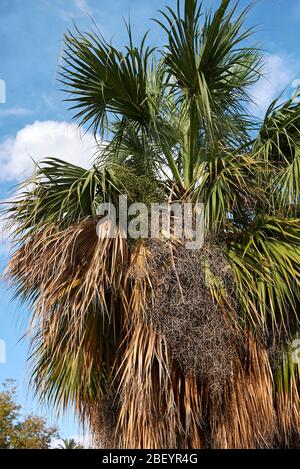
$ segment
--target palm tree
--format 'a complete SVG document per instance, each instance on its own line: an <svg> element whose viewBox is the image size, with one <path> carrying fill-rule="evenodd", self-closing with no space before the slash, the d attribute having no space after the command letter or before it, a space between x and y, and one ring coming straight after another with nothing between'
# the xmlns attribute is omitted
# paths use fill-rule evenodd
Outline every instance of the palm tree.
<svg viewBox="0 0 300 469"><path fill-rule="evenodd" d="M50 157L39 163L33 176L6 211L14 232L16 247L9 264L8 273L17 295L32 307L32 380L41 398L61 409L74 405L83 422L91 425L100 446L131 448L249 448L298 446L300 433L299 388L300 366L292 346L299 327L300 239L299 196L300 153L300 106L292 100L271 103L262 122L251 114L251 88L261 76L263 64L261 52L251 42L253 30L244 27L248 8L242 12L228 0L223 0L215 11L204 12L198 0L185 0L160 12L159 24L166 39L161 49L148 47L146 34L138 48L134 45L131 28L127 25L129 41L124 49L118 50L98 33L67 32L61 80L69 94L67 99L80 125L93 129L97 143L101 139L107 143L95 146L95 162L89 170ZM120 194L126 194L128 202L204 204L205 242L201 250L188 250L175 236L166 238L162 231L159 239L126 239L119 224L110 238L110 222L101 223L97 208L101 202L116 202ZM95 231L99 221L101 236Z"/></svg>
<svg viewBox="0 0 300 469"><path fill-rule="evenodd" d="M73 438L69 439L63 439L62 441L63 443L58 445L58 448L63 449L83 449L83 446L79 445Z"/></svg>

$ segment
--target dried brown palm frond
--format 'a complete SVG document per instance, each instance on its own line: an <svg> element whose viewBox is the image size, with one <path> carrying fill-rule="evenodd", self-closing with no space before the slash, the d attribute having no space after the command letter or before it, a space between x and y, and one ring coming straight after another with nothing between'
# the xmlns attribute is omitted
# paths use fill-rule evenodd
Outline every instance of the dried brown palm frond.
<svg viewBox="0 0 300 469"><path fill-rule="evenodd" d="M274 437L276 437L277 429L276 415L274 404L274 384L272 371L267 350L259 336L256 336L248 330L247 335L247 347L246 360L244 365L245 385L236 381L236 385L240 384L239 389L240 395L244 395L247 388L247 396L246 403L251 424L253 438L257 440L257 447L271 447L274 442Z"/></svg>
<svg viewBox="0 0 300 469"><path fill-rule="evenodd" d="M159 334L148 324L141 322L136 325L132 335L128 340L125 356L120 371L121 375L120 388L120 406L118 422L116 433L120 435L119 446L126 448L198 448L202 447L201 426L201 397L196 380L192 375L184 376L181 370L173 362L168 344L163 336Z"/></svg>
<svg viewBox="0 0 300 469"><path fill-rule="evenodd" d="M124 309L124 326L126 330L130 329L132 325L139 321L147 319L145 308L147 300L149 301L148 295L150 295L150 301L153 296L153 290L149 273L149 257L151 254L145 243L142 243L132 250L130 257L130 263L126 277L126 287L128 287L123 299Z"/></svg>
<svg viewBox="0 0 300 469"><path fill-rule="evenodd" d="M252 334L247 332L247 348L245 356L240 358L240 368L224 383L223 392L216 398L212 399L211 393L206 395L207 409L211 431L211 443L214 448L233 449L242 449L267 448L273 446L276 436L276 416L273 395L273 380L267 352L259 340L254 338Z"/></svg>
<svg viewBox="0 0 300 469"><path fill-rule="evenodd" d="M119 378L119 414L116 435L120 435L118 445L127 448L175 448L202 447L201 424L201 395L195 376L191 373L184 375L177 363L173 359L170 347L164 335L158 332L147 315L147 303L150 298L155 299L155 293L151 281L149 269L149 261L152 253L148 246L141 244L132 253L130 266L128 272L128 282L130 286L126 319L124 325L127 334L124 345L124 355L118 372Z"/></svg>
<svg viewBox="0 0 300 469"><path fill-rule="evenodd" d="M83 296L84 300L79 302L82 312L86 309L96 296L99 300L101 309L107 312L110 308L106 301L105 293L107 288L113 288L114 292L119 291L124 273L122 269L127 262L127 244L118 227L116 229L115 237L110 237L110 225L105 223L98 225L99 231L97 235L97 229L98 219L89 217L78 223L70 226L63 230L58 229L53 225L43 229L28 240L25 245L18 249L12 257L8 265L7 277L13 280L13 284L24 299L32 299L35 305L39 304L38 312L41 317L44 309L62 299L67 301L71 298ZM35 295L30 296L35 292L40 292L41 303L37 303Z"/></svg>
<svg viewBox="0 0 300 469"><path fill-rule="evenodd" d="M295 448L299 447L300 443L299 432L300 434L300 406L299 383L293 382L290 387L289 393L282 390L277 392L276 402L277 400L277 411L279 426L281 445L287 448Z"/></svg>
<svg viewBox="0 0 300 469"><path fill-rule="evenodd" d="M93 399L104 394L119 343L120 323L120 299L124 285L127 262L127 242L122 236L120 229L116 226L114 239L110 237L111 226L104 223L97 227L98 219L89 217L63 230L50 226L48 230L38 233L15 253L9 265L7 274L23 297L30 300L34 308L32 323L32 329L36 329L33 341L34 381L42 397L48 397L63 408L70 402L75 403L80 413L84 414Z"/></svg>
<svg viewBox="0 0 300 469"><path fill-rule="evenodd" d="M229 270L221 255L206 246L202 253L186 251L183 246L173 240L171 249L169 240L158 240L139 247L133 254L128 276L132 283L127 322L128 335L121 370L118 430L123 439L118 445L126 447L163 448L167 447L186 448L208 447L221 448L256 448L272 446L277 436L276 416L273 395L273 378L267 350L260 339L242 327L234 326L232 322L235 306Z"/></svg>

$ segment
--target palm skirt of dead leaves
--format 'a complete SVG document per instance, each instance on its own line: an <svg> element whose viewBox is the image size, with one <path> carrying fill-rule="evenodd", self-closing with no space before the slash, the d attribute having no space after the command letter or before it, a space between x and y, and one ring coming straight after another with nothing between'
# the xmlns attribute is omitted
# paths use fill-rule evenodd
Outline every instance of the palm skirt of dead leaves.
<svg viewBox="0 0 300 469"><path fill-rule="evenodd" d="M297 445L300 426L299 397L296 385L288 395L274 387L272 365L269 351L264 340L237 319L239 310L232 271L221 246L208 241L201 250L188 250L176 239L149 240L130 246L117 227L114 240L108 236L110 226L102 225L96 233L97 218L88 218L63 230L53 226L36 234L16 251L9 264L8 276L26 292L26 299L35 307L31 326L32 342L33 380L42 400L48 398L64 407L73 401L83 421L91 425L98 446L109 448L259 448Z"/></svg>

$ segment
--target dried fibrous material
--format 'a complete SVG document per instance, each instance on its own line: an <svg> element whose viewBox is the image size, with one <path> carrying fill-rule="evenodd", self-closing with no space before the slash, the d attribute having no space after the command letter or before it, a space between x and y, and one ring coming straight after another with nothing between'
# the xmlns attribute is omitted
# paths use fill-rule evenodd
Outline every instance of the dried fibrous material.
<svg viewBox="0 0 300 469"><path fill-rule="evenodd" d="M119 387L119 414L116 434L119 438L118 446L128 448L201 448L203 444L202 424L201 390L193 373L184 373L175 361L166 338L149 320L147 309L149 298L155 298L155 288L152 284L149 268L149 260L153 254L150 248L141 243L132 254L127 280L130 285L124 325L126 336L122 351L123 357L118 373Z"/></svg>
<svg viewBox="0 0 300 469"><path fill-rule="evenodd" d="M288 392L283 390L277 391L276 397L278 421L280 436L280 441L279 439L280 446L287 448L300 448L300 438L299 434L300 424L300 406L299 383L292 383Z"/></svg>
<svg viewBox="0 0 300 469"><path fill-rule="evenodd" d="M271 339L267 337L265 340L266 348L268 354L270 365L272 369L273 373L277 374L276 373L276 369L277 371L280 366L282 361L282 345L281 347L282 342L280 336L278 335L274 335Z"/></svg>
<svg viewBox="0 0 300 469"><path fill-rule="evenodd" d="M51 395L55 404L64 407L71 402L75 404L81 417L85 418L92 400L99 399L106 390L106 381L117 352L120 326L119 302L124 288L125 278L124 270L127 265L127 241L122 237L119 227L116 228L115 238L109 237L110 227L106 224L101 224L97 234L97 218L90 217L65 229L52 226L36 234L22 247L16 251L8 266L8 275L21 296L32 304L34 311L31 327L34 365L33 379L42 399Z"/></svg>
<svg viewBox="0 0 300 469"><path fill-rule="evenodd" d="M116 447L116 431L115 433L116 425L116 404L115 397L112 392L109 392L92 405L90 411L90 418L91 426L94 432L94 443L95 447L103 449L112 449Z"/></svg>
<svg viewBox="0 0 300 469"><path fill-rule="evenodd" d="M225 295L227 286L231 285L229 269L219 252L214 252L206 246L202 253L187 251L177 243L161 240L141 245L132 257L133 265L129 272L132 283L130 302L133 312L133 323L128 322L128 340L121 370L120 393L121 397L118 427L125 440L119 444L124 447L163 448L167 447L186 448L211 447L216 448L252 448L271 447L277 435L277 423L273 395L273 379L267 351L259 337L255 337L246 329L237 328L232 325L232 316L236 303L232 293ZM214 301L213 294L222 289L223 293L219 302ZM219 260L209 268L214 257Z"/></svg>
<svg viewBox="0 0 300 469"><path fill-rule="evenodd" d="M241 331L232 320L235 300L232 291L232 283L229 267L220 249L213 246L206 245L203 250L189 250L179 243L164 240L152 241L148 243L147 247L150 252L148 259L148 274L153 285L154 295L148 297L146 309L148 319L158 331L164 335L172 351L173 356L182 368L184 374L192 373L209 387L212 392L222 392L223 383L234 372L240 348L244 348ZM214 297L215 292L222 292L223 296L219 293L219 302Z"/></svg>
<svg viewBox="0 0 300 469"><path fill-rule="evenodd" d="M75 403L82 419L90 423L94 432L96 445L103 448L262 448L297 445L300 425L298 383L292 380L288 393L279 388L275 391L269 351L260 337L240 322L231 271L220 247L208 242L201 251L188 250L176 239L149 240L134 247L128 257L127 242L117 228L115 240L109 237L109 226L102 225L96 233L97 219L89 218L61 232L53 227L38 234L16 252L9 266L9 274L24 291L35 307L36 334L33 339L35 363L34 380L42 398L47 398L55 385L55 399L65 408L69 402Z"/></svg>
<svg viewBox="0 0 300 469"><path fill-rule="evenodd" d="M148 248L144 244L140 244L137 248L132 251L130 259L130 263L125 281L127 289L126 294L124 294L123 302L124 308L124 324L125 330L130 329L136 323L142 320L147 320L146 311L146 306L147 300L153 296L153 289L149 273L149 258L151 254Z"/></svg>
<svg viewBox="0 0 300 469"><path fill-rule="evenodd" d="M120 371L121 375L120 388L120 406L118 423L116 435L120 435L119 446L125 448L151 448L155 449L168 448L202 448L201 422L202 418L201 399L201 393L195 377L191 375L184 376L182 372L172 359L166 339L145 322L138 322L128 340L125 356Z"/></svg>
<svg viewBox="0 0 300 469"><path fill-rule="evenodd" d="M225 382L222 394L213 400L211 395L206 396L208 406L207 408L211 431L211 444L213 448L233 449L258 448L267 448L272 447L277 435L277 422L273 394L273 379L267 352L259 340L254 340L253 335L248 331L247 335L247 348L245 358L240 361L240 367L231 378Z"/></svg>
<svg viewBox="0 0 300 469"><path fill-rule="evenodd" d="M24 286L38 291L39 297L33 296L36 313L42 321L49 313L53 305L60 305L66 308L70 306L77 316L83 315L90 305L97 303L97 307L102 309L102 313L108 313L111 308L107 300L106 291L109 286L116 293L122 286L123 268L127 261L127 245L118 228L114 239L110 237L110 226L101 224L101 233L97 235L97 219L90 217L77 224L63 230L58 230L54 226L42 231L36 235L20 249L16 253L12 258L8 266L8 278L17 279L17 284L28 293Z"/></svg>

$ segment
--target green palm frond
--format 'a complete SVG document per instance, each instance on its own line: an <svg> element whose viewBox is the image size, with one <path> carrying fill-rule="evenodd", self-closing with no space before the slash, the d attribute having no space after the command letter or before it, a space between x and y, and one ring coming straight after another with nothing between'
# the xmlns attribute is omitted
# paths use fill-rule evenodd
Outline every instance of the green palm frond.
<svg viewBox="0 0 300 469"><path fill-rule="evenodd" d="M298 305L299 297L300 275L300 219L281 219L269 217L261 217L246 230L242 232L238 239L230 243L228 249L228 255L236 279L237 295L242 306L248 318L253 325L265 331L270 328L279 330L283 328L289 333L299 321Z"/></svg>
<svg viewBox="0 0 300 469"><path fill-rule="evenodd" d="M261 56L258 49L241 45L252 33L251 29L241 31L248 8L233 20L236 10L236 5L229 10L230 0L223 0L214 14L206 14L203 27L201 27L201 10L202 4L194 0L185 1L184 15L181 14L179 1L176 12L168 7L166 13L162 11L164 22L157 21L168 34L167 50L164 54L166 65L170 73L176 80L175 85L178 90L178 100L187 99L191 106L191 114L198 120L191 125L191 131L194 132L199 125L212 132L223 130L222 136L234 129L233 118L247 113L242 104L250 101L246 89L258 80L260 73ZM223 129L226 121L227 128Z"/></svg>
<svg viewBox="0 0 300 469"><path fill-rule="evenodd" d="M118 203L118 197L125 193L128 197L129 202L139 201L144 202L159 201L164 197L162 185L154 174L150 180L148 174L139 172L137 168L130 165L121 165L110 162L110 165L95 166L91 169L85 169L55 158L47 158L39 163L33 177L20 185L16 198L6 203L6 215L8 228L13 226L13 238L21 242L22 234L26 237L33 233L50 226L54 223L62 227L67 227L71 224L78 222L86 217L96 215L99 204L103 202L109 202Z"/></svg>
<svg viewBox="0 0 300 469"><path fill-rule="evenodd" d="M275 206L282 210L285 213L289 212L292 216L296 216L299 210L300 194L300 146L295 149L295 153L292 161L282 165L283 166L274 177L272 183L274 194L274 198Z"/></svg>
<svg viewBox="0 0 300 469"><path fill-rule="evenodd" d="M300 372L299 349L299 333L292 338L296 341L296 348L293 347L294 341L291 341L283 346L278 366L276 367L275 374L276 398L276 402L277 408L279 429L282 435L282 446L287 448L292 447L298 447L299 441L299 435L300 415L298 403L300 397L299 393L300 385Z"/></svg>
<svg viewBox="0 0 300 469"><path fill-rule="evenodd" d="M73 438L69 439L63 439L62 441L63 443L58 445L58 448L63 449L82 449L82 446L77 443Z"/></svg>
<svg viewBox="0 0 300 469"><path fill-rule="evenodd" d="M67 100L74 105L70 108L76 111L75 118L80 120L81 126L87 123L93 127L95 132L104 131L109 113L120 115L129 119L138 126L148 126L153 108L149 103L149 85L147 73L151 66L151 59L154 49L145 46L146 34L144 37L139 48L133 46L131 31L129 26L129 45L124 52L118 50L112 45L107 43L101 35L88 33L84 34L77 31L77 36L69 32L65 37L64 65L62 75L62 81L67 86L67 90L72 96Z"/></svg>
<svg viewBox="0 0 300 469"><path fill-rule="evenodd" d="M137 174L146 175L153 177L157 176L164 156L161 154L161 150L145 132L140 132L133 126L128 123L119 122L114 125L112 130L114 136L108 145L103 150L99 157L99 165L104 161L110 164L114 164L133 169Z"/></svg>
<svg viewBox="0 0 300 469"><path fill-rule="evenodd" d="M23 233L33 232L38 230L42 227L57 223L67 226L85 217L93 214L97 197L97 190L102 181L99 170L93 168L88 170L63 161L55 158L49 158L39 163L33 176L28 180L20 185L16 198L7 204L7 216L10 217L14 225L18 227L14 232L14 237L17 237Z"/></svg>
<svg viewBox="0 0 300 469"><path fill-rule="evenodd" d="M282 393L281 392L289 394L292 392L292 388L295 383L300 385L300 372L299 349L299 333L294 335L292 340L286 344L284 344L281 359L278 367L277 367L275 375L278 392ZM296 348L292 346L295 340L297 345Z"/></svg>
<svg viewBox="0 0 300 469"><path fill-rule="evenodd" d="M299 129L300 121L300 104L291 100L281 104L276 99L269 107L267 111L258 136L254 144L254 150L259 157L271 162L275 161L280 164L285 163L290 163L293 159L300 145Z"/></svg>
<svg viewBox="0 0 300 469"><path fill-rule="evenodd" d="M292 216L297 216L299 208L299 166L300 144L299 130L300 120L300 107L299 103L295 103L291 100L281 104L277 100L272 103L267 111L266 115L258 136L254 143L253 151L255 156L273 165L272 177L268 182L268 190L273 202L275 209L284 214L288 212Z"/></svg>
<svg viewBox="0 0 300 469"><path fill-rule="evenodd" d="M242 224L249 222L253 216L256 202L264 197L263 190L257 184L257 180L259 173L263 171L262 163L248 155L234 155L229 153L225 148L221 149L220 156L212 155L209 161L205 161L200 165L197 176L198 185L195 191L196 201L204 204L205 225L208 233L221 228L232 226L242 227Z"/></svg>

